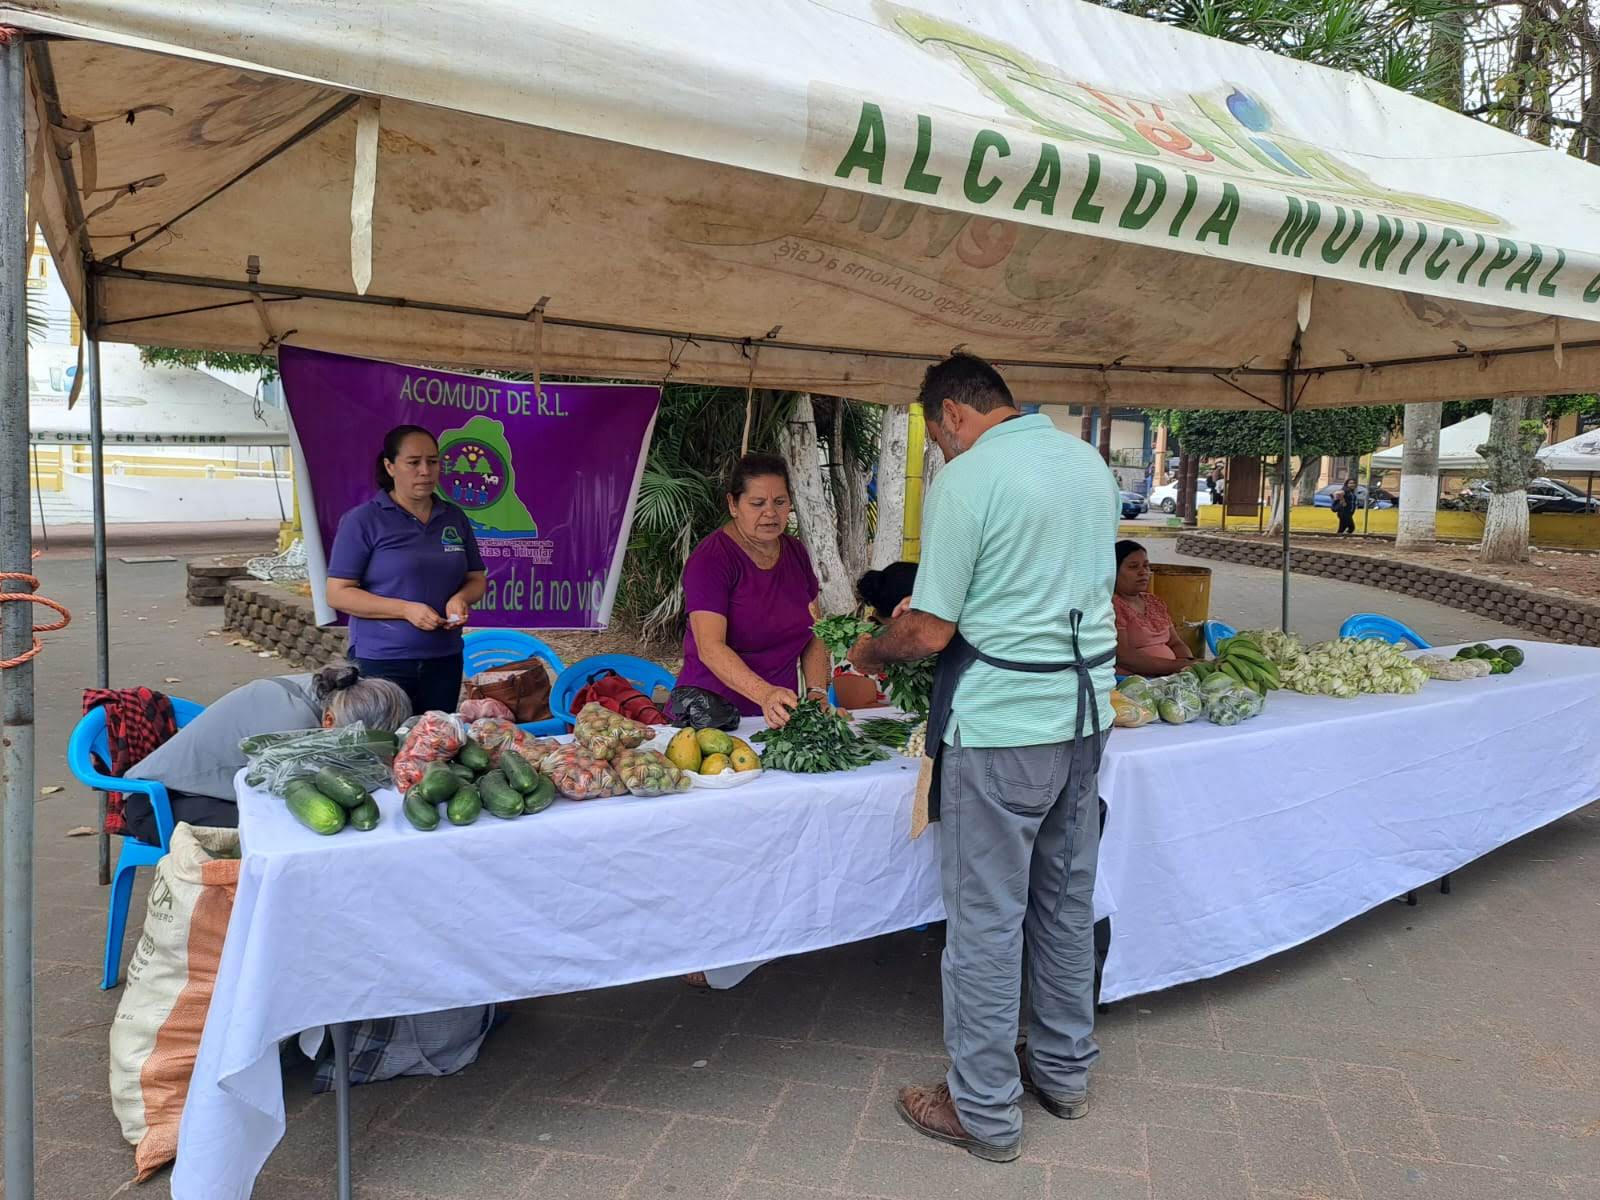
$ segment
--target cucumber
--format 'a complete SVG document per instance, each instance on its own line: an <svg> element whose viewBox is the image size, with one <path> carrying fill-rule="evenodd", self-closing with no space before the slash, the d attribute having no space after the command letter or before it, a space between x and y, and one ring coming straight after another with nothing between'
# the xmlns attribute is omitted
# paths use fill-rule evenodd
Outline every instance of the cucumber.
<svg viewBox="0 0 1600 1200"><path fill-rule="evenodd" d="M557 796L553 782L549 777L539 774L534 788L523 797L523 813L528 814L538 813L549 807Z"/></svg>
<svg viewBox="0 0 1600 1200"><path fill-rule="evenodd" d="M347 815L349 826L357 830L365 832L376 828L380 821L381 815L380 811L374 800L369 797L366 801L350 810Z"/></svg>
<svg viewBox="0 0 1600 1200"><path fill-rule="evenodd" d="M324 766L315 773L315 784L322 793L332 798L349 811L372 801L370 794L354 775L349 772L333 766Z"/></svg>
<svg viewBox="0 0 1600 1200"><path fill-rule="evenodd" d="M524 807L523 796L509 785L502 773L498 771L489 771L480 778L477 785L486 809L496 818L509 819L523 815Z"/></svg>
<svg viewBox="0 0 1600 1200"><path fill-rule="evenodd" d="M413 787L410 794L417 794L422 801L431 804L437 804L449 801L463 782L443 761L434 761L427 764L422 777Z"/></svg>
<svg viewBox="0 0 1600 1200"><path fill-rule="evenodd" d="M492 765L491 757L487 749L469 737L465 741L457 755L457 761L476 774L481 774L489 770Z"/></svg>
<svg viewBox="0 0 1600 1200"><path fill-rule="evenodd" d="M408 821L419 831L431 831L437 829L440 822L440 816L437 805L422 798L418 793L418 786L406 794L403 804L403 812Z"/></svg>
<svg viewBox="0 0 1600 1200"><path fill-rule="evenodd" d="M336 834L344 828L347 819L345 809L332 799L319 791L314 783L306 779L295 779L287 785L284 792L284 798L287 808L294 817L313 832L322 835Z"/></svg>
<svg viewBox="0 0 1600 1200"><path fill-rule="evenodd" d="M465 826L474 823L481 815L483 804L478 788L474 785L464 784L455 793L446 806L446 815L451 824Z"/></svg>
<svg viewBox="0 0 1600 1200"><path fill-rule="evenodd" d="M526 794L534 789L541 776L523 756L514 750L507 749L502 752L500 764L501 769L510 785L521 793Z"/></svg>
<svg viewBox="0 0 1600 1200"><path fill-rule="evenodd" d="M471 768L460 762L453 761L447 764L449 769L455 776L460 783L473 783L478 777Z"/></svg>

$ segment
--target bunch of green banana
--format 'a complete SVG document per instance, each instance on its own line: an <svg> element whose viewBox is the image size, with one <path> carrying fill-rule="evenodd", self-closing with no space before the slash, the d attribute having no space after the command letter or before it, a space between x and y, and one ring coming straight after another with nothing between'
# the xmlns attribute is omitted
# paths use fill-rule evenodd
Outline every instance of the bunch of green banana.
<svg viewBox="0 0 1600 1200"><path fill-rule="evenodd" d="M1258 643L1241 634L1218 642L1214 665L1215 670L1262 694L1280 687L1279 669L1270 661Z"/></svg>

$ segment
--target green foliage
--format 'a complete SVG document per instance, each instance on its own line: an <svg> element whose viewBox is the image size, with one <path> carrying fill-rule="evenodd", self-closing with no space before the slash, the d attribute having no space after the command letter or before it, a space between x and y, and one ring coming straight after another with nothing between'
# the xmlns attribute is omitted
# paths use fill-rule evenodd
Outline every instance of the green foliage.
<svg viewBox="0 0 1600 1200"><path fill-rule="evenodd" d="M1440 68L1428 60L1429 28L1443 15L1461 6L1454 0L1100 0L1106 6L1210 36L1337 69L1356 72L1402 90L1425 95L1437 90L1433 77Z"/></svg>
<svg viewBox="0 0 1600 1200"><path fill-rule="evenodd" d="M739 455L747 406L744 389L668 384L665 389L636 504L634 525L623 566L616 609L618 619L638 627L647 639L669 641L680 637L684 623L681 582L683 565L694 546L729 519L723 482ZM835 404L844 403L842 418L843 453L868 472L876 461L881 412L876 405L812 396L818 435L825 453L839 453L831 444ZM758 390L749 443L752 452L782 453L781 437L795 401L792 393ZM790 463L791 472L804 469L804 464Z"/></svg>
<svg viewBox="0 0 1600 1200"><path fill-rule="evenodd" d="M1217 411L1210 410L1189 412L1162 410L1155 416L1171 430L1184 451L1204 456L1264 457L1282 452L1283 415L1269 410ZM1367 454L1385 443L1395 423L1395 406L1374 406L1296 411L1293 422L1293 453L1302 457Z"/></svg>
<svg viewBox="0 0 1600 1200"><path fill-rule="evenodd" d="M247 373L260 372L265 383L278 379L279 372L276 358L268 355L225 352L188 350L168 347L140 347L140 358L144 365L154 365L199 368Z"/></svg>

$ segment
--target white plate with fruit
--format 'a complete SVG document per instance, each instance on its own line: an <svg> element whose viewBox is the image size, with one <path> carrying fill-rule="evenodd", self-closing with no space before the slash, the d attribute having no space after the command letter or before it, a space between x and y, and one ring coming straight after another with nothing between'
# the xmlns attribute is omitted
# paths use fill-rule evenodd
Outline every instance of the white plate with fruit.
<svg viewBox="0 0 1600 1200"><path fill-rule="evenodd" d="M674 734L663 751L670 762L686 772L692 786L702 788L725 789L743 786L763 774L758 753L743 739L715 729L694 730L685 728Z"/></svg>

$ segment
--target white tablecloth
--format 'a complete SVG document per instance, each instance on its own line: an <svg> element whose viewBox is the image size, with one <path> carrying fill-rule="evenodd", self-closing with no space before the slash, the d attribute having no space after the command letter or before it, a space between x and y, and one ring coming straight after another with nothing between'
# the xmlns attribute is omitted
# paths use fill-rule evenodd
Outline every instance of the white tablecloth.
<svg viewBox="0 0 1600 1200"><path fill-rule="evenodd" d="M183 1119L172 1191L177 1200L241 1200L285 1127L276 1041L316 1025L612 985L807 951L940 919L937 826L916 843L907 839L915 766L899 758L848 775L802 778L771 773L747 787L673 797L558 804L539 816L420 834L404 823L394 794L379 797L385 820L376 832L319 838L296 825L276 799L240 788L243 868L214 998ZM1107 1001L1218 974L1306 940L1600 797L1600 740L1591 735L1600 694L1600 651L1523 642L1529 662L1513 676L1428 685L1419 696L1338 700L1274 693L1262 718L1228 730L1203 723L1117 731L1109 743L1100 785L1111 812L1102 851L1097 913L1116 912L1103 992Z"/></svg>

